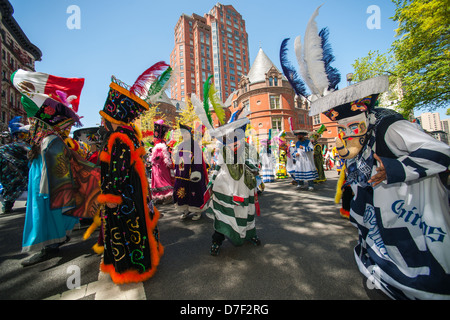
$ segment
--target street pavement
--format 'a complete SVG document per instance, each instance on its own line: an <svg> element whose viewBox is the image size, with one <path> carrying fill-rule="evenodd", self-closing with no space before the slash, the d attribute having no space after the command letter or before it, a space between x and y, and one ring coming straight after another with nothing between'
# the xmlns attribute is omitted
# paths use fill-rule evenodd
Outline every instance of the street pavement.
<svg viewBox="0 0 450 320"><path fill-rule="evenodd" d="M157 205L163 215L158 224L161 240L165 251L155 276L144 283L121 285L114 285L109 276L99 271L101 257L90 250L97 240L98 230L87 240L81 239L88 225L79 225L73 230L70 241L51 259L29 267L22 267L20 261L29 255L21 252L21 244L25 212L25 201L17 201L12 214L0 214L0 300L204 300L386 300L385 296L360 275L353 256L353 249L357 242L357 229L339 215L340 204L333 203L338 176L337 171L326 171L327 181L316 185L314 191L298 190L290 183L291 179L277 180L273 183L267 183L264 192L259 196L261 215L256 218L257 233L262 242L259 247L249 243L237 247L227 240L223 243L218 256L210 256L209 251L213 229L212 220L204 214L200 220L181 220L173 205Z"/></svg>

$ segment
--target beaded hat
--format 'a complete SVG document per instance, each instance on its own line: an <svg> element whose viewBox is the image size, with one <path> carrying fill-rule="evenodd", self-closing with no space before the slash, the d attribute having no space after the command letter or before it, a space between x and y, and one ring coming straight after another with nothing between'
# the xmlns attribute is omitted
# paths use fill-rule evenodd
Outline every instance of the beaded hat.
<svg viewBox="0 0 450 320"><path fill-rule="evenodd" d="M99 112L101 116L110 122L121 125L126 125L136 120L143 113L149 109L149 105L155 101L154 97L161 93L165 90L170 78L172 70L169 65L162 61L160 61L149 68L140 75L131 87L127 85L113 76L111 79L110 89L103 109Z"/></svg>

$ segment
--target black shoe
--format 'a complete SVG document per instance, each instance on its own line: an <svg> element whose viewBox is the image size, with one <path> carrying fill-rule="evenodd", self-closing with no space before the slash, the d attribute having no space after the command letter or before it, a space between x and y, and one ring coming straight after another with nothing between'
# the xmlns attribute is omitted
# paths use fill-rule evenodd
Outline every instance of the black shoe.
<svg viewBox="0 0 450 320"><path fill-rule="evenodd" d="M4 203L4 205L2 209L3 209L3 213L5 214L12 213L13 211L13 204L8 203Z"/></svg>
<svg viewBox="0 0 450 320"><path fill-rule="evenodd" d="M213 242L211 247L210 250L210 254L213 256L218 256L220 247L220 245L215 242Z"/></svg>

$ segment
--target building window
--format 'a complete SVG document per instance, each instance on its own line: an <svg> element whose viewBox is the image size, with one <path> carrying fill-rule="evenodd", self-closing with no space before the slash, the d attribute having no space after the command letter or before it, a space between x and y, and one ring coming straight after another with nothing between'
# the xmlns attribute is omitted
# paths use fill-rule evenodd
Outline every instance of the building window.
<svg viewBox="0 0 450 320"><path fill-rule="evenodd" d="M272 130L275 131L280 132L282 129L282 119L280 118L272 118Z"/></svg>
<svg viewBox="0 0 450 320"><path fill-rule="evenodd" d="M279 109L281 108L280 103L280 97L278 96L270 96L270 108L273 109Z"/></svg>
<svg viewBox="0 0 450 320"><path fill-rule="evenodd" d="M247 100L243 102L243 111L247 111L250 112L250 105L249 100Z"/></svg>
<svg viewBox="0 0 450 320"><path fill-rule="evenodd" d="M321 123L320 118L320 114L318 115L313 116L313 125L316 125Z"/></svg>

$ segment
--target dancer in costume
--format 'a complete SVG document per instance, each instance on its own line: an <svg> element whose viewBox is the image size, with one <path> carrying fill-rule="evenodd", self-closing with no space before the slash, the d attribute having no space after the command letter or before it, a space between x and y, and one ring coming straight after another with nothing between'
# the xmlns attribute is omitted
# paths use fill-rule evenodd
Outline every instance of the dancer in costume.
<svg viewBox="0 0 450 320"><path fill-rule="evenodd" d="M277 178L279 179L283 179L287 178L286 164L287 160L287 155L285 150L280 150L280 153L277 166Z"/></svg>
<svg viewBox="0 0 450 320"><path fill-rule="evenodd" d="M325 164L326 170L331 170L333 167L333 161L332 154L330 149L326 148L324 156L325 160Z"/></svg>
<svg viewBox="0 0 450 320"><path fill-rule="evenodd" d="M308 190L314 190L314 180L318 178L318 174L314 162L314 150L313 146L311 142L307 137L308 133L303 130L297 130L293 132L297 135L298 140L295 144L295 149L291 151L295 160L294 170L292 174L297 184L298 189L306 187L305 183L306 181Z"/></svg>
<svg viewBox="0 0 450 320"><path fill-rule="evenodd" d="M152 148L151 161L152 165L151 186L151 190L153 201L166 204L173 202L173 193L174 179L172 176L171 171L174 167L169 149L163 138L170 129L170 127L164 124L164 120L159 120L154 123L154 147Z"/></svg>
<svg viewBox="0 0 450 320"><path fill-rule="evenodd" d="M201 213L203 210L204 199L203 197L206 191L207 185L209 183L207 167L199 141L201 142L201 127L195 131L195 136L190 127L180 124L180 128L183 140L176 148L174 156L175 168L174 201L177 211L181 213L180 219L186 219L190 213L194 213L192 220L197 220L201 218Z"/></svg>
<svg viewBox="0 0 450 320"><path fill-rule="evenodd" d="M3 209L2 207L3 213L11 213L15 202L25 190L27 192L28 180L28 171L29 173L27 153L30 151L30 146L27 142L29 138L29 125L25 125L20 122L22 117L18 117L14 117L9 123L9 133L13 142L0 147L0 182L3 187L2 197Z"/></svg>
<svg viewBox="0 0 450 320"><path fill-rule="evenodd" d="M254 161L249 161L251 158L245 155L249 153L249 147L244 138L245 127L248 119L244 118L223 126L219 128L227 131L223 136L215 135L218 138L223 138L223 144L220 149L218 161L212 173L212 177L208 187L211 199L206 212L214 221L214 233L212 237L211 255L218 255L220 247L226 236L235 245L242 245L245 241L249 241L256 245L260 245L260 241L256 233L255 215L259 215L259 206L256 186L257 184L255 176L257 175L258 171ZM236 141L232 140L237 137Z"/></svg>
<svg viewBox="0 0 450 320"><path fill-rule="evenodd" d="M321 135L326 128L323 124L317 131L310 134L310 140L312 144L314 147L313 157L315 166L316 169L318 174L318 178L313 181L317 183L323 182L327 180L324 171L324 159L322 145L318 143L318 141Z"/></svg>
<svg viewBox="0 0 450 320"><path fill-rule="evenodd" d="M72 125L81 126L80 119L76 113L78 109L79 98L85 79L73 78L63 78L41 73L18 70L11 77L13 83L22 95L22 103L32 124L30 129L31 149L29 154L30 164L27 203L22 248L22 252L41 251L20 262L24 266L28 266L50 258L58 249L60 245L68 241L70 232L81 217L92 217L96 210L96 197L99 191L100 172L93 165L82 158L65 143L67 139Z"/></svg>
<svg viewBox="0 0 450 320"><path fill-rule="evenodd" d="M337 151L345 161L348 174L346 184L350 185L354 194L350 208L350 221L358 228L359 240L354 250L354 255L360 271L374 287L381 290L391 298L400 299L450 299L450 210L446 190L439 178L439 173L446 171L450 164L450 147L426 134L393 110L376 107L379 94L389 89L389 76L378 76L339 90L327 81L322 85L318 83L311 89L316 98L310 105L310 116L324 113L330 120L338 122L339 136L336 140ZM326 41L318 35L314 19L318 12L318 8L309 21L305 41L314 39L326 47ZM309 78L330 79L325 67L322 74L309 74ZM310 64L316 61L308 61L306 69L312 70ZM316 88L325 88L321 92ZM312 46L305 44L305 49Z"/></svg>
<svg viewBox="0 0 450 320"><path fill-rule="evenodd" d="M287 150L286 136L286 132L284 130L279 133L275 139L277 141L279 153L277 161L277 166L276 175L277 179L282 179L287 178L287 172L286 168L287 156L286 150Z"/></svg>
<svg viewBox="0 0 450 320"><path fill-rule="evenodd" d="M215 89L209 82L211 78L210 76L204 87L204 99L203 105L194 94L191 98L195 112L209 131L210 135L218 140L220 144L218 157L216 165L212 170L212 176L205 199L207 204L206 214L214 220L214 230L210 254L214 256L218 255L220 247L226 236L235 245L241 245L246 241L250 241L256 245L261 245L260 241L256 234L255 216L260 212L259 207L255 176L258 172L257 163L257 152L250 152L251 148L245 140L245 127L249 123L249 119L241 114L241 119L234 113L228 123L214 129L209 111L209 100L214 108L220 123L224 123L225 114L222 106L215 93Z"/></svg>
<svg viewBox="0 0 450 320"><path fill-rule="evenodd" d="M334 161L334 165L336 166L336 170L339 174L343 168L345 163L343 159L341 157L336 147L333 147L332 152L332 158Z"/></svg>
<svg viewBox="0 0 450 320"><path fill-rule="evenodd" d="M262 178L262 183L267 183L274 182L275 180L274 160L273 157L270 138L270 131L269 134L269 138L266 140L262 140L261 143L262 149L261 147L260 157L261 167L260 174Z"/></svg>
<svg viewBox="0 0 450 320"><path fill-rule="evenodd" d="M86 156L87 160L97 165L100 145L101 146L99 130L99 127L91 127L89 128L84 128L73 131L73 138L78 141L83 142L88 145L88 152Z"/></svg>
<svg viewBox="0 0 450 320"><path fill-rule="evenodd" d="M149 109L149 104L145 101L155 101L152 97L160 92L167 80L166 76L172 69L162 61L152 66L139 76L134 85L129 87L113 77L104 107L100 112L102 123L106 129L105 144L100 154L101 178L101 193L98 197L98 201L103 204L102 213L104 224L104 252L101 267L102 272L109 273L114 283L119 284L145 281L154 275L163 252L163 246L160 244L157 223L160 216L159 211L153 206L143 158L146 153L140 137L140 131L132 123L144 112Z"/></svg>

